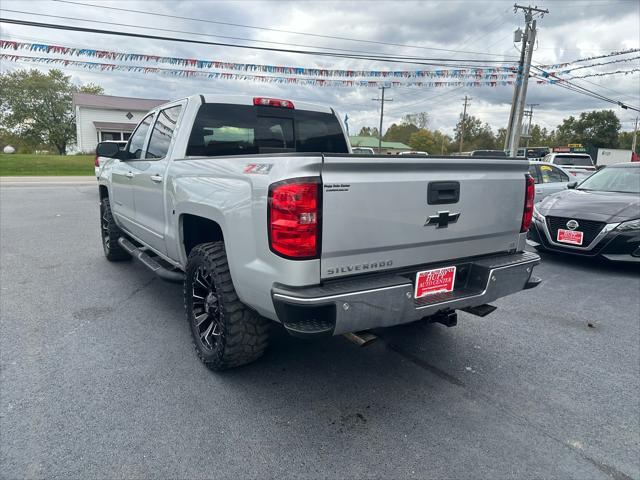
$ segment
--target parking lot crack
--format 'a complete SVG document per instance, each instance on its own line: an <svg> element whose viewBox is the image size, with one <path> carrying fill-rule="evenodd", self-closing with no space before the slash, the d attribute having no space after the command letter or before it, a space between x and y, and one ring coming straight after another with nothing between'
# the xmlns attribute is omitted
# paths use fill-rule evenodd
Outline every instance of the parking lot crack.
<svg viewBox="0 0 640 480"><path fill-rule="evenodd" d="M614 480L633 480L633 477L603 462L597 460L589 456L579 448L555 436L537 424L533 423L526 417L519 414L499 401L476 390L472 393L480 398L485 402L498 409L518 423L527 425L540 434L561 445L569 449L574 453ZM460 380L448 373L430 364L412 353L405 351L399 346L390 342L386 342L381 338L387 348L419 367L452 384L466 389L466 385Z"/></svg>
<svg viewBox="0 0 640 480"><path fill-rule="evenodd" d="M402 349L398 346L392 343L384 342L387 348L419 367L426 370L440 378L456 386L465 387L465 385L462 381L446 372L432 365L415 355Z"/></svg>

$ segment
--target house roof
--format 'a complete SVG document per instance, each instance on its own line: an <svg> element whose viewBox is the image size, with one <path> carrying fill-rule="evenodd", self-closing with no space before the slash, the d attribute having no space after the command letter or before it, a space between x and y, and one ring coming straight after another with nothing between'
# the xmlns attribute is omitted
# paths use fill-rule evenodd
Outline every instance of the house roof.
<svg viewBox="0 0 640 480"><path fill-rule="evenodd" d="M82 106L99 108L125 110L146 111L150 110L160 105L168 102L168 100L150 99L100 95L81 93L73 93L73 106Z"/></svg>
<svg viewBox="0 0 640 480"><path fill-rule="evenodd" d="M379 143L379 139L375 137L363 136L350 136L350 142L352 147L368 147L377 148ZM412 148L400 142L394 142L382 141L382 148L391 149L406 150L410 150Z"/></svg>
<svg viewBox="0 0 640 480"><path fill-rule="evenodd" d="M94 121L93 123L97 130L103 130L128 131L133 131L136 125L135 123L117 122L104 122Z"/></svg>

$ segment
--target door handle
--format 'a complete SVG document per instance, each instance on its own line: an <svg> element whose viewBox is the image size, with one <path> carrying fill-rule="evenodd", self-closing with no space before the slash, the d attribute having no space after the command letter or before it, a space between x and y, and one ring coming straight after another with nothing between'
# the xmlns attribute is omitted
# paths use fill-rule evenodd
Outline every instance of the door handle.
<svg viewBox="0 0 640 480"><path fill-rule="evenodd" d="M158 183L162 182L163 178L161 175L156 175L158 174L150 176L151 181Z"/></svg>
<svg viewBox="0 0 640 480"><path fill-rule="evenodd" d="M124 175L128 178L133 178L134 176L134 174L133 173L129 171L130 172L128 172Z"/></svg>

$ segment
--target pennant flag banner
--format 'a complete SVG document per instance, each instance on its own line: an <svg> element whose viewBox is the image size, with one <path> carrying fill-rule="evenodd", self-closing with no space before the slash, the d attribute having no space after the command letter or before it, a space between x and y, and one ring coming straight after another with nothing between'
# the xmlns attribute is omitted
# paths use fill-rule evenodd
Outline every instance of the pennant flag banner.
<svg viewBox="0 0 640 480"><path fill-rule="evenodd" d="M0 40L0 48L7 50L27 50L31 52L81 57L90 57L98 59L126 62L141 62L158 63L181 67L191 67L199 69L209 69L226 70L238 72L255 72L293 76L306 76L326 78L336 77L349 78L430 78L434 79L443 78L472 78L478 80L492 81L505 80L518 77L518 66L504 66L485 68L414 70L354 70L309 68L290 66L278 66L259 64L253 64L182 58L79 48L45 44L5 40Z"/></svg>
<svg viewBox="0 0 640 480"><path fill-rule="evenodd" d="M608 54L588 57L577 59L570 62L563 63L557 64L551 64L541 65L538 67L550 70L558 70L563 68L571 64L582 62L591 61L597 59L607 58L610 57L623 55L640 52L640 49L636 48L632 48L624 50L614 51ZM625 60L618 60L621 61L627 61Z"/></svg>
<svg viewBox="0 0 640 480"><path fill-rule="evenodd" d="M640 56L636 56L634 57L630 57L603 62L600 62L586 65L582 65L575 67L554 72L556 74L567 74L576 70L584 69L613 64L620 63L629 62L640 59Z"/></svg>
<svg viewBox="0 0 640 480"><path fill-rule="evenodd" d="M640 72L640 68L636 68L629 70L619 70L607 72L587 74L578 76L569 77L569 79L579 79L584 78L597 77L622 74L627 75Z"/></svg>
<svg viewBox="0 0 640 480"><path fill-rule="evenodd" d="M72 66L87 70L110 71L151 74L160 74L172 77L196 77L212 79L235 80L241 80L265 83L291 84L313 86L336 87L369 87L392 86L425 87L431 88L436 87L477 87L488 86L492 87L513 85L515 82L511 80L495 80L483 81L477 80L455 81L401 81L363 80L345 80L317 78L304 78L277 76L267 76L218 72L209 72L196 70L178 69L170 69L132 65L121 65L106 63L89 62L59 58L43 57L36 57L8 54L0 54L0 59L15 62L21 62L52 65Z"/></svg>

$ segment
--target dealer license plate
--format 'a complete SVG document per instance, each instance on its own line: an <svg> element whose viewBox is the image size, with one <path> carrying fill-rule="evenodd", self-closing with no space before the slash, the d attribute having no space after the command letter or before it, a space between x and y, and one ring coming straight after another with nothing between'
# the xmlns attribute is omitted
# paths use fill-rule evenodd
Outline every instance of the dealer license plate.
<svg viewBox="0 0 640 480"><path fill-rule="evenodd" d="M577 245L582 245L583 241L583 232L579 231L568 230L562 229L558 229L557 234L557 241L559 242Z"/></svg>
<svg viewBox="0 0 640 480"><path fill-rule="evenodd" d="M453 291L454 287L456 268L455 266L441 268L418 272L416 276L415 289L415 293L414 297L417 299L433 294Z"/></svg>

